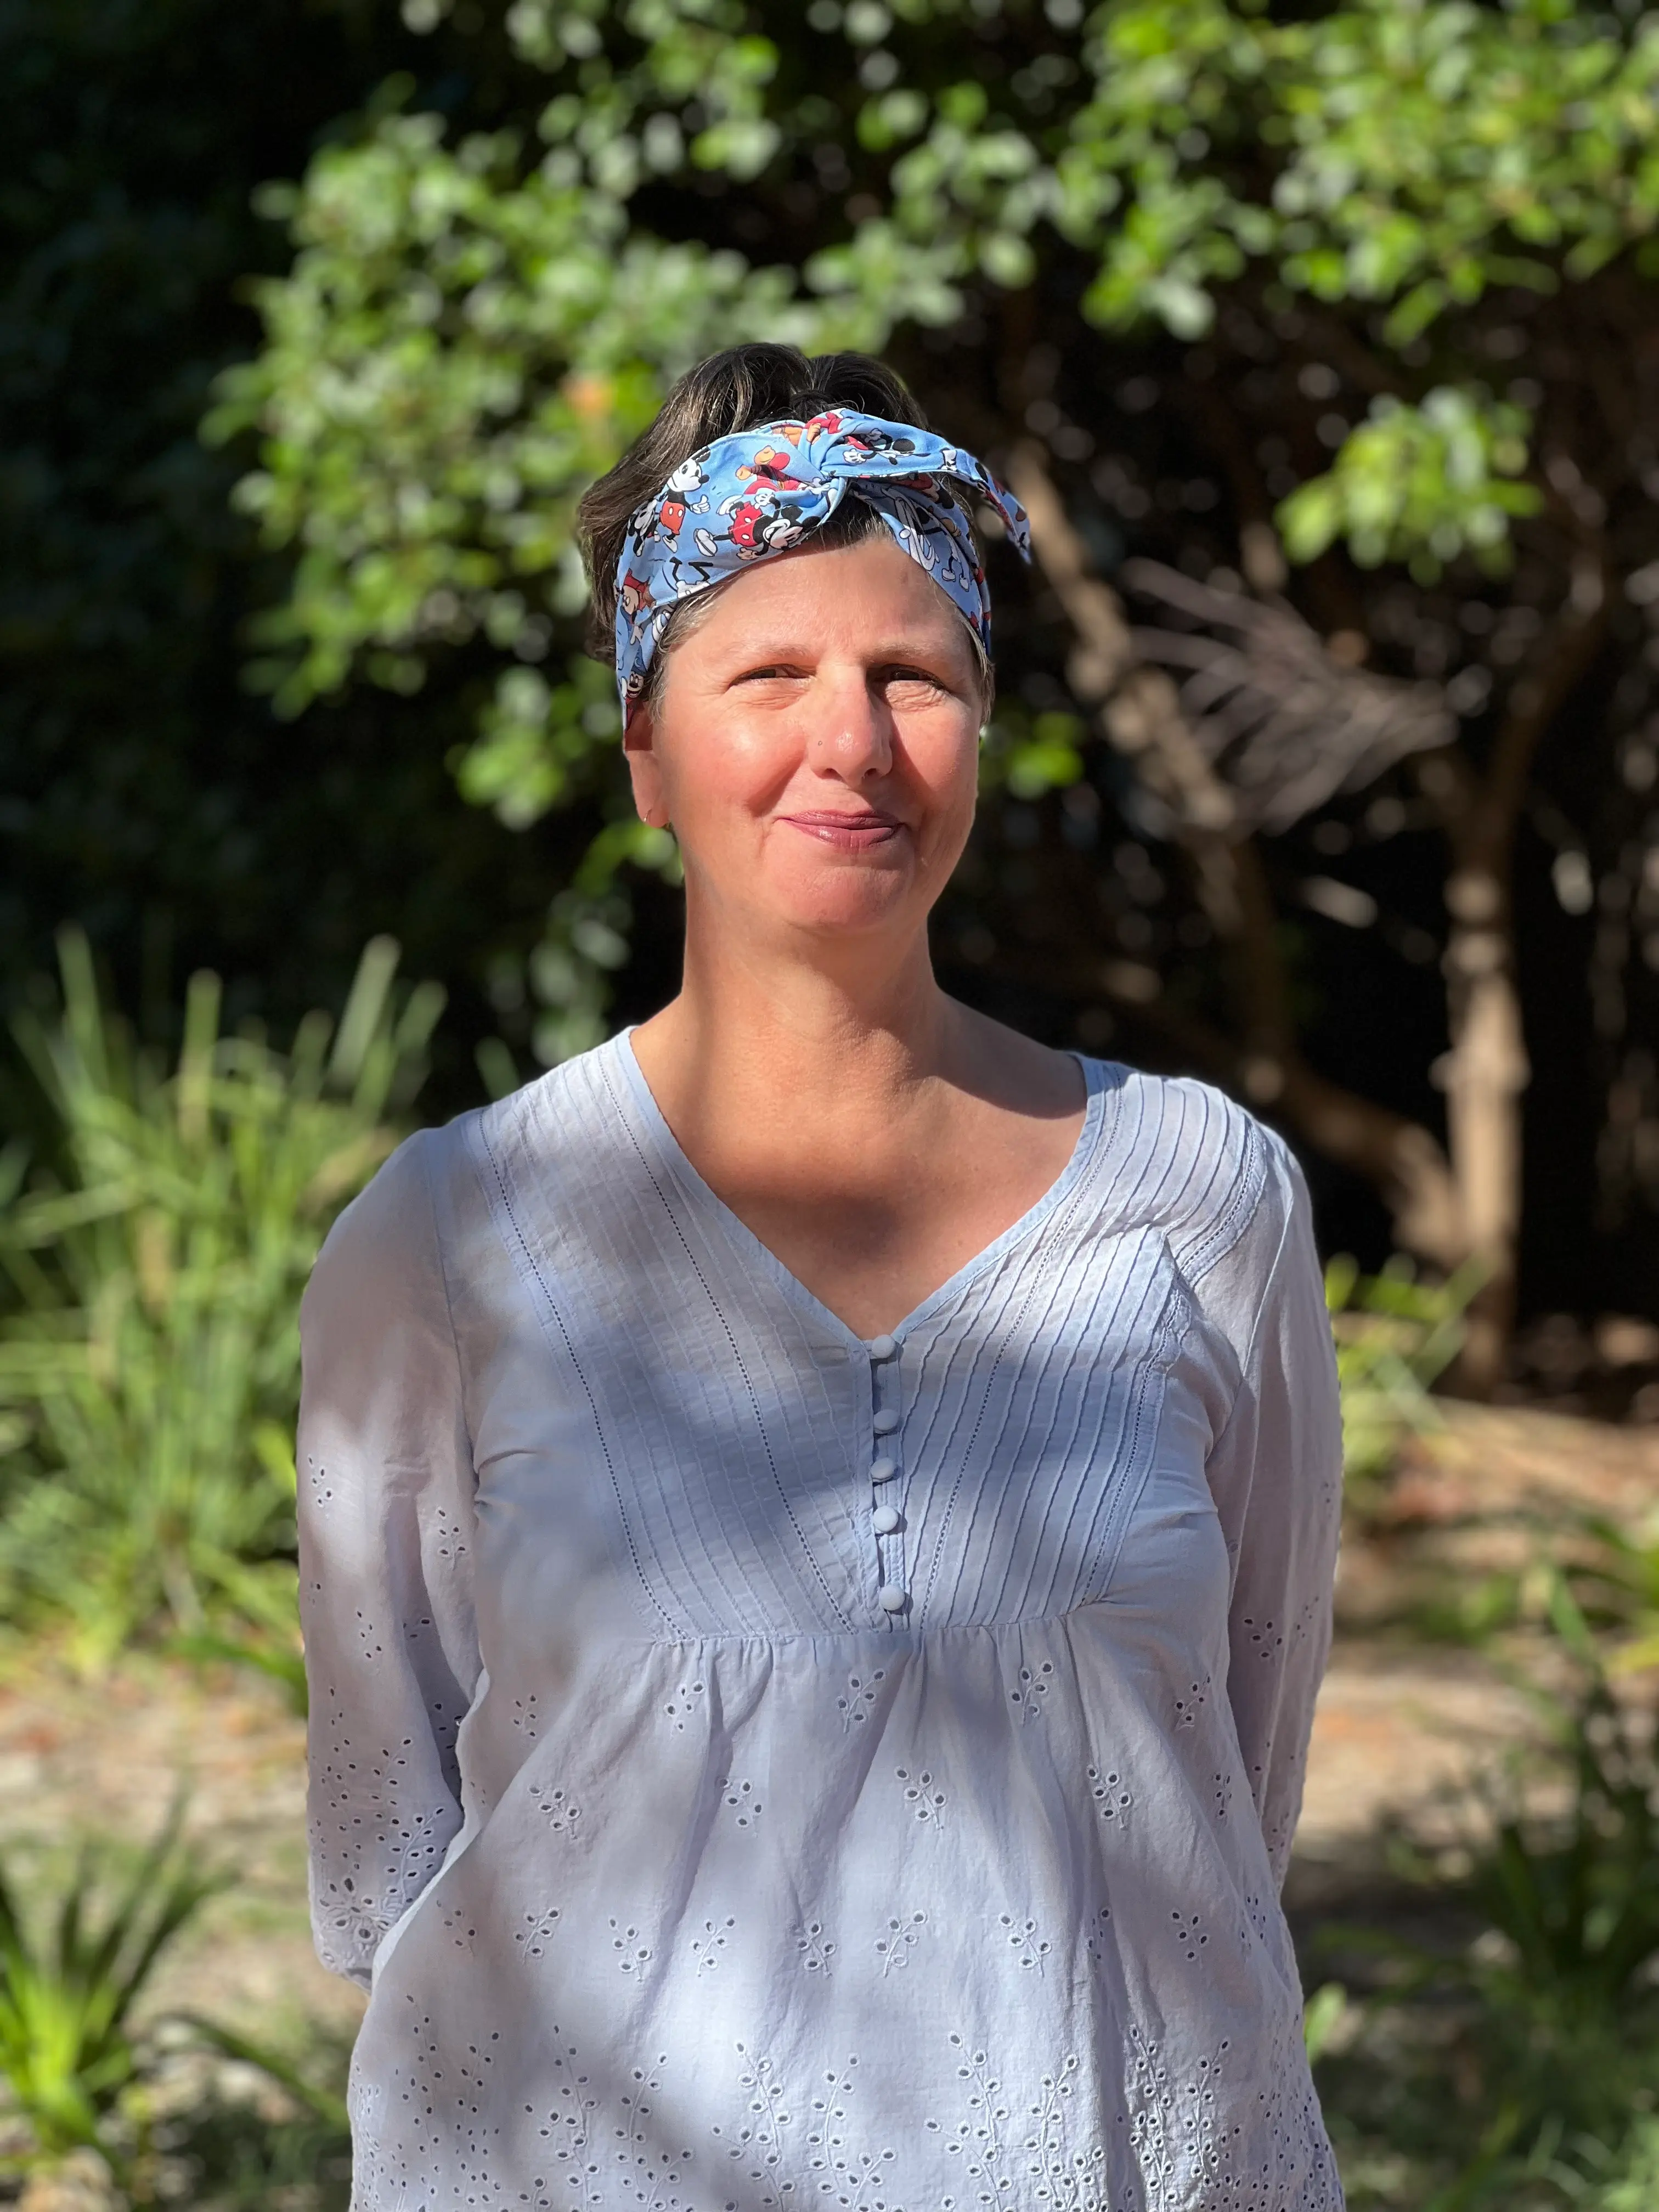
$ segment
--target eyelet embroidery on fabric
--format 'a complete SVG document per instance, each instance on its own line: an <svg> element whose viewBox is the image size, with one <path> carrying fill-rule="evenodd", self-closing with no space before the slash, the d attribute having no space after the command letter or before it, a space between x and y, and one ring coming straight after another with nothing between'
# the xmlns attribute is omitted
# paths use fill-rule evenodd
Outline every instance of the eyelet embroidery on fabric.
<svg viewBox="0 0 1659 2212"><path fill-rule="evenodd" d="M1189 1961L1196 1960L1210 1941L1209 1933L1202 1925L1199 1914L1185 1915L1173 1909L1170 1915L1177 1945Z"/></svg>
<svg viewBox="0 0 1659 2212"><path fill-rule="evenodd" d="M630 1924L624 1926L614 1917L609 1922L612 1935L611 1948L617 1954L619 1970L624 1976L641 1977L654 1955L652 1947L640 1941L641 1931L636 1926Z"/></svg>
<svg viewBox="0 0 1659 2212"><path fill-rule="evenodd" d="M445 1911L441 1916L441 1923L453 1948L473 1956L477 1928L467 1924L460 1913Z"/></svg>
<svg viewBox="0 0 1659 2212"><path fill-rule="evenodd" d="M1023 1971L1035 1971L1040 1977L1051 1948L1050 1942L1041 1936L1036 1920L1029 1917L1020 1921L1006 1912L999 1916L999 1923Z"/></svg>
<svg viewBox="0 0 1659 2212"><path fill-rule="evenodd" d="M1033 2125L1024 2143L1030 2178L1036 2183L1036 2201L1061 2212L1106 2212L1097 2192L1103 2178L1104 2150L1097 2139L1091 2138L1086 2147L1073 2154L1068 2148L1066 2124L1069 2104L1074 2094L1081 2067L1076 2054L1066 2054L1057 2072L1042 2075L1038 2095L1027 2111Z"/></svg>
<svg viewBox="0 0 1659 2212"><path fill-rule="evenodd" d="M1175 1728L1181 1729L1189 1729L1195 1727L1200 1712L1206 1704L1212 1679L1206 1674L1199 1681L1193 1682L1188 1691L1174 1698Z"/></svg>
<svg viewBox="0 0 1659 2212"><path fill-rule="evenodd" d="M395 1808L399 1770L403 1763L401 1752L382 1753L383 1763L374 1769L374 1779L386 1793L383 1814L386 1825L386 1842L397 1853L393 1863L384 1870L379 1892L360 1887L351 1876L343 1876L319 1888L317 1912L335 1942L318 1943L322 1963L344 1973L372 1955L384 1935L427 1889L441 1860L447 1832L454 1824L434 1808L405 1817ZM332 1765L321 1769L319 1778L326 1789L336 1780Z"/></svg>
<svg viewBox="0 0 1659 2212"><path fill-rule="evenodd" d="M436 1556L441 1559L455 1563L466 1556L469 1547L460 1532L459 1523L445 1507L440 1506L434 1508L434 1516Z"/></svg>
<svg viewBox="0 0 1659 2212"><path fill-rule="evenodd" d="M825 2069L811 2095L796 2099L772 2057L737 2042L736 2083L744 2110L736 2126L709 2124L715 2151L741 2167L748 2190L732 2196L714 2175L717 2198L690 2183L695 2151L665 2140L657 2111L668 2058L619 2072L587 2063L556 2024L544 2060L550 2103L522 2106L543 2148L529 2185L509 2201L483 2161L499 2128L485 2125L496 2052L475 2042L442 2063L430 2014L410 2020L416 2064L392 2075L393 2100L380 2082L355 2092L358 2189L366 2212L457 2212L511 2202L544 2212L787 2212L809 2192L789 2171L789 2139L796 2139L815 2196L842 2212L1015 2212L1027 2203L1050 2212L1319 2212L1338 2201L1312 2095L1297 2094L1284 2050L1267 2051L1250 2069L1266 2131L1264 2162L1246 2166L1243 2129L1224 2117L1219 2092L1231 2059L1229 2039L1176 2078L1158 2045L1132 2021L1125 2023L1127 2106L1117 2113L1136 2164L1130 2195L1112 2195L1082 2060L1070 2051L1018 2095L1009 2093L1005 2066L960 2030L948 2038L964 2106L955 2120L928 2113L921 2126L963 2169L967 2193L905 2189L901 2144L857 2144L850 2115L858 2085L858 2054ZM430 2174L431 2134L419 2127L392 2160L380 2137L388 2105L430 2123L441 2102L463 2123L457 2179L446 2188Z"/></svg>
<svg viewBox="0 0 1659 2212"><path fill-rule="evenodd" d="M947 1793L935 1787L933 1777L930 1771L923 1770L912 1776L910 1770L902 1767L895 1769L897 1780L905 1785L903 1794L917 1821L941 1825L948 1802Z"/></svg>
<svg viewBox="0 0 1659 2212"><path fill-rule="evenodd" d="M781 2212L783 2193L793 2194L792 2185L784 2182L781 2192L772 2185L772 2177L783 2160L782 2130L792 2124L787 2101L771 2059L764 2056L752 2057L744 2043L734 2045L742 2064L738 2077L739 2087L745 2094L750 2119L738 2128L736 2142L726 2147L729 2159L750 2161L744 2178L760 2185L763 2193L755 2202L760 2212ZM718 2125L710 2131L720 2136Z"/></svg>
<svg viewBox="0 0 1659 2212"><path fill-rule="evenodd" d="M542 1957L562 1916L558 1907L550 1907L538 1916L532 1912L524 1915L524 1925L514 1933L514 1942L526 1957L534 1959Z"/></svg>
<svg viewBox="0 0 1659 2212"><path fill-rule="evenodd" d="M326 1468L317 1463L313 1456L308 1455L307 1458L307 1480L313 1511L326 1515L334 1502L335 1492L329 1480Z"/></svg>
<svg viewBox="0 0 1659 2212"><path fill-rule="evenodd" d="M665 1715L672 1721L676 1732L684 1732L689 1719L697 1709L695 1701L706 1694L706 1685L700 1680L678 1686L672 1698L664 1708Z"/></svg>
<svg viewBox="0 0 1659 2212"><path fill-rule="evenodd" d="M553 1834L567 1834L574 1832L581 1817L581 1807L570 1799L564 1787L551 1787L546 1784L532 1784L527 1794Z"/></svg>
<svg viewBox="0 0 1659 2212"><path fill-rule="evenodd" d="M647 2212L693 2212L693 2200L684 2193L684 2169L693 2159L689 2148L675 2151L657 2145L651 2100L659 2094L663 2055L651 2067L630 2069L606 2128L596 2124L601 2103L574 2044L565 2041L556 2024L551 2069L556 2081L554 2100L538 2125L538 2134L550 2152L550 2167L563 2168L559 2173L541 2172L532 2178L538 2191L556 2189L559 2195L520 2196L517 2202L533 2203L537 2212L580 2212L614 2202L607 2185L606 2168L615 2167L627 2201ZM425 2212L439 2212L428 2198Z"/></svg>
<svg viewBox="0 0 1659 2212"><path fill-rule="evenodd" d="M884 1979L895 1970L903 1970L909 1962L910 1954L919 1941L927 1923L927 1914L917 1910L907 1918L893 1917L889 1920L882 1935L876 1939L874 1950L882 1961L882 1975Z"/></svg>
<svg viewBox="0 0 1659 2212"><path fill-rule="evenodd" d="M1091 1765L1087 1770L1087 1776L1097 1809L1103 1821L1121 1827L1125 1825L1134 1802L1132 1793L1124 1785L1122 1777L1117 1770L1102 1771Z"/></svg>
<svg viewBox="0 0 1659 2212"><path fill-rule="evenodd" d="M959 2055L957 2077L967 2085L969 2113L945 2138L944 2147L948 2154L963 2157L969 2179L983 2184L977 2200L982 2203L996 2203L1003 2191L996 2173L1002 2162L1001 2128L1009 2118L1008 2107L1001 2100L1001 2081L990 2073L988 2056L983 2050L971 2051L963 2035L952 2031L948 2040ZM942 2123L931 2118L924 2124L933 2132L943 2132Z"/></svg>
<svg viewBox="0 0 1659 2212"><path fill-rule="evenodd" d="M729 1776L719 1784L725 1806L733 1813L736 1825L739 1829L749 1830L756 1826L763 1809L762 1802L755 1794L753 1784L747 1780L733 1781Z"/></svg>
<svg viewBox="0 0 1659 2212"><path fill-rule="evenodd" d="M854 1672L848 1675L846 1692L836 1699L836 1707L842 1715L844 1731L848 1732L867 1719L876 1702L880 1686L886 1678L886 1668L875 1668L866 1677Z"/></svg>
<svg viewBox="0 0 1659 2212"><path fill-rule="evenodd" d="M550 2065L556 2081L553 2103L538 2127L538 2134L552 2148L554 2161L573 2168L564 2184L580 2191L577 2203L586 2205L595 2203L591 2185L597 2178L597 2166L589 2163L591 2122L600 2103L586 2072L578 2070L576 2046L562 2041L562 2032L556 2024L551 2031L556 2045ZM544 2177L535 2177L538 2188L548 2185Z"/></svg>
<svg viewBox="0 0 1659 2212"><path fill-rule="evenodd" d="M806 1973L819 1972L828 1977L831 1970L831 1962L838 1948L836 1942L826 1936L822 1921L813 1920L805 1925L796 1940L796 1948Z"/></svg>
<svg viewBox="0 0 1659 2212"><path fill-rule="evenodd" d="M1109 1954L1109 1948L1115 1951L1115 1946L1109 1946L1107 1933L1112 1917L1109 1906L1102 1906L1098 1908L1086 1938L1086 1950L1091 1963L1097 1967L1103 1965Z"/></svg>
<svg viewBox="0 0 1659 2212"><path fill-rule="evenodd" d="M826 2071L823 2090L810 2102L816 2124L810 2128L806 2138L811 2169L826 2177L818 2183L821 2195L830 2196L842 2212L901 2212L884 2197L871 2194L884 2185L884 2171L896 2161L896 2151L888 2145L875 2152L853 2150L848 2143L847 2105L853 2088L857 2057L849 2057L842 2067Z"/></svg>
<svg viewBox="0 0 1659 2212"><path fill-rule="evenodd" d="M619 2099L624 2126L618 2128L617 2155L629 2193L645 2212L681 2212L684 2200L672 2192L681 2185L680 2166L692 2158L689 2149L676 2154L653 2149L653 2106L645 2100L660 2092L660 2070L667 2063L666 2053L659 2055L652 2069L635 2068L629 2077L633 2086Z"/></svg>
<svg viewBox="0 0 1659 2212"><path fill-rule="evenodd" d="M1022 1668L1020 1671L1020 1686L1009 1692L1010 1700L1026 1721L1040 1718L1042 1711L1042 1699L1048 1694L1055 1671L1053 1661L1042 1661L1037 1668Z"/></svg>
<svg viewBox="0 0 1659 2212"><path fill-rule="evenodd" d="M1242 1625L1248 1631L1254 1656L1263 1662L1273 1663L1281 1659L1285 1638L1279 1632L1276 1623L1270 1619L1258 1620L1245 1615Z"/></svg>
<svg viewBox="0 0 1659 2212"><path fill-rule="evenodd" d="M531 1692L523 1698L514 1699L510 1717L512 1727L534 1741L538 1735L538 1698L535 1692Z"/></svg>
<svg viewBox="0 0 1659 2212"><path fill-rule="evenodd" d="M696 1971L699 1975L718 1966L720 1954L726 1948L729 1931L736 1927L735 1917L728 1917L722 1921L706 1919L700 1935L693 1939L690 1948L696 1963Z"/></svg>

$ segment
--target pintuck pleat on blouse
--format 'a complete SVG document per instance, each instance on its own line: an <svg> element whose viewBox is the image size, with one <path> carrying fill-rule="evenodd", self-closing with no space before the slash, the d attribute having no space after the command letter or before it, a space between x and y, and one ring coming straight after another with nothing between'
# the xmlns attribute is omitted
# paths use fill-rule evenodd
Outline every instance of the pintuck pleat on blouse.
<svg viewBox="0 0 1659 2212"><path fill-rule="evenodd" d="M332 1231L306 1298L299 1498L311 1721L312 1893L320 1955L371 1991L351 2075L356 2212L460 2212L469 2207L647 2212L1331 2212L1342 2200L1302 2049L1297 1972L1279 1904L1328 1627L1340 1473L1334 1367L1301 1177L1280 1142L1216 1091L1089 1060L1086 1120L1069 1166L1035 1208L884 1337L861 1340L805 1290L699 1179L661 1119L623 1035L495 1106L405 1143Z"/></svg>

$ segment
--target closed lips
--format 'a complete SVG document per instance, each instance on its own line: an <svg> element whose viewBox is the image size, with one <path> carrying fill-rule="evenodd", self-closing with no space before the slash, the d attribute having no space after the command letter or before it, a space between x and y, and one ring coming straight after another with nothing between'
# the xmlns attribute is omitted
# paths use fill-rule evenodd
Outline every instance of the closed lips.
<svg viewBox="0 0 1659 2212"><path fill-rule="evenodd" d="M792 813L780 817L782 821L824 842L853 850L866 849L887 842L904 826L896 818L878 811L863 811L857 812L827 811Z"/></svg>

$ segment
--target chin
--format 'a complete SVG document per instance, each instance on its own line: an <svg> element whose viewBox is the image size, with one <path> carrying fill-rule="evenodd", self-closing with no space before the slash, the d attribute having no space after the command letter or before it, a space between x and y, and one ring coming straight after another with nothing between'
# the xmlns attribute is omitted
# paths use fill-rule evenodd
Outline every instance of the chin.
<svg viewBox="0 0 1659 2212"><path fill-rule="evenodd" d="M890 928L910 903L911 884L907 877L852 869L816 872L817 879L777 887L773 908L779 918L793 927L826 935L856 935Z"/></svg>

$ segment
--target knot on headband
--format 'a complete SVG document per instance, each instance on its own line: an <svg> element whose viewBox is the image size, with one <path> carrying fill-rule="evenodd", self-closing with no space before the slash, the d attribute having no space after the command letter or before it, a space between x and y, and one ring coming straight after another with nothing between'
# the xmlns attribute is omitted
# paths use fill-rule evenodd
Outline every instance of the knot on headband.
<svg viewBox="0 0 1659 2212"><path fill-rule="evenodd" d="M625 726L639 700L669 619L676 606L739 574L752 563L791 550L824 526L849 491L873 509L896 542L951 599L989 653L991 601L968 514L951 484L966 486L997 510L1022 558L1030 559L1025 511L975 456L915 426L843 409L803 422L781 421L719 439L680 463L659 493L633 514L617 570L616 670Z"/></svg>

